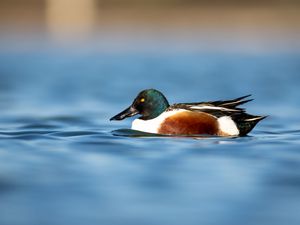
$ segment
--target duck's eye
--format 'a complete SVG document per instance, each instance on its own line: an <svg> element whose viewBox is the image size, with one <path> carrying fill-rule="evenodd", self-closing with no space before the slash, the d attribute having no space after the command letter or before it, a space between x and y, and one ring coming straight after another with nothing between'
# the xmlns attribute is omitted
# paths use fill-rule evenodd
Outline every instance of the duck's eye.
<svg viewBox="0 0 300 225"><path fill-rule="evenodd" d="M145 102L145 98L141 98L140 101L141 103Z"/></svg>

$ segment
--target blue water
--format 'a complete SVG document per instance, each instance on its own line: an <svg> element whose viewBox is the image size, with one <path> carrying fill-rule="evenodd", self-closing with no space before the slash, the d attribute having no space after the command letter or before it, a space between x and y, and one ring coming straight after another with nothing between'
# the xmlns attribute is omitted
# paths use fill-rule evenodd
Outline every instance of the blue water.
<svg viewBox="0 0 300 225"><path fill-rule="evenodd" d="M291 225L300 224L300 116L300 55L295 53L218 53L194 51L188 52L149 51L105 52L95 49L54 49L10 50L6 46L0 54L0 225L114 224L173 225L226 225L238 224ZM127 107L139 91L146 88L155 88L161 90L171 102L188 102L234 98L251 93L256 100L246 105L249 113L270 116L255 127L248 137L236 138L176 138L138 135L127 130L118 130L130 128L130 120L110 123L109 118Z"/></svg>

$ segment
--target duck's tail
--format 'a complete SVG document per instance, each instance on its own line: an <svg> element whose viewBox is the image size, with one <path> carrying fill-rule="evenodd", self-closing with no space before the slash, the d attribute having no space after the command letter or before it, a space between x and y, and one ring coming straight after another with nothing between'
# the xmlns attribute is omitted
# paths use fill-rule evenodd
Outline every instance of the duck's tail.
<svg viewBox="0 0 300 225"><path fill-rule="evenodd" d="M242 116L242 117L236 119L235 121L240 133L239 135L241 136L245 136L246 135L255 127L257 123L266 118L268 116L256 116L244 113Z"/></svg>

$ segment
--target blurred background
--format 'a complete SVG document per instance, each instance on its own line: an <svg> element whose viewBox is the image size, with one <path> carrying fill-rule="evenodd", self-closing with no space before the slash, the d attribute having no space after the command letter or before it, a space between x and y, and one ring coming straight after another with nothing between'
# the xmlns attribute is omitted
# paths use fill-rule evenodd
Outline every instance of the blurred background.
<svg viewBox="0 0 300 225"><path fill-rule="evenodd" d="M109 51L132 50L146 49L151 50L160 50L163 44L163 49L185 51L189 50L230 51L264 52L269 51L299 51L299 0L283 0L241 1L230 0L226 1L218 0L214 1L200 0L164 0L160 1L152 0L72 0L1 0L0 4L1 8L1 41L16 40L17 46L30 47L30 39L34 38L48 44L60 44L64 46L68 44L81 41L82 45Z"/></svg>
<svg viewBox="0 0 300 225"><path fill-rule="evenodd" d="M150 0L52 0L0 0L0 7L0 64L0 72L3 95L7 94L5 87L15 88L8 94L10 98L29 97L25 105L32 109L32 103L42 97L50 97L46 100L43 98L42 102L55 102L73 100L80 103L79 97L85 97L83 102L95 100L94 104L102 100L110 103L120 97L120 92L126 91L129 95L122 98L127 103L139 90L151 87L168 91L167 95L176 96L177 101L192 99L223 98L253 93L260 99L266 98L270 103L275 95L283 101L288 101L295 96L292 90L290 97L280 95L281 89L285 87L290 91L295 82L287 83L287 72L293 73L292 79L298 75L298 65L300 45L300 2L295 0L230 1L182 0L164 0L160 1Z"/></svg>
<svg viewBox="0 0 300 225"><path fill-rule="evenodd" d="M212 225L229 224L262 224L266 225L299 224L300 180L299 134L300 64L300 1L295 0L76 0L0 0L0 225L65 224L156 224L208 224ZM140 90L147 88L160 89L172 103L226 99L251 94L255 101L247 104L248 113L270 116L261 122L248 137L233 139L213 139L201 140L164 138L134 138L114 136L111 132L117 129L130 127L130 119L117 123L107 120L128 106Z"/></svg>

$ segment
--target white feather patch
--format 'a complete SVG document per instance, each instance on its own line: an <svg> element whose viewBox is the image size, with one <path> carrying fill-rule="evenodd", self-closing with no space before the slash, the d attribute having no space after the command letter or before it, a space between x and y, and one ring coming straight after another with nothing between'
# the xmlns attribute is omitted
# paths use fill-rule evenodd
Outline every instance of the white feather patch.
<svg viewBox="0 0 300 225"><path fill-rule="evenodd" d="M194 109L199 109L197 110L206 109L216 110L225 111L239 111L235 109L230 109L222 107L212 106L204 105L200 106L202 105L198 105L196 106L192 106L189 108Z"/></svg>
<svg viewBox="0 0 300 225"><path fill-rule="evenodd" d="M250 119L245 119L245 121L253 121L258 120L264 117L260 116L257 116L259 117L255 117Z"/></svg>
<svg viewBox="0 0 300 225"><path fill-rule="evenodd" d="M185 111L187 110L179 109L178 110L174 110L165 112L161 114L157 117L153 119L148 120L136 119L132 122L132 126L131 129L149 133L158 133L158 129L159 129L163 121L167 118L171 116L176 114L176 113Z"/></svg>
<svg viewBox="0 0 300 225"><path fill-rule="evenodd" d="M223 116L223 117L218 118L219 129L224 133L234 136L239 135L239 131L235 123L231 118L232 117L227 116Z"/></svg>

